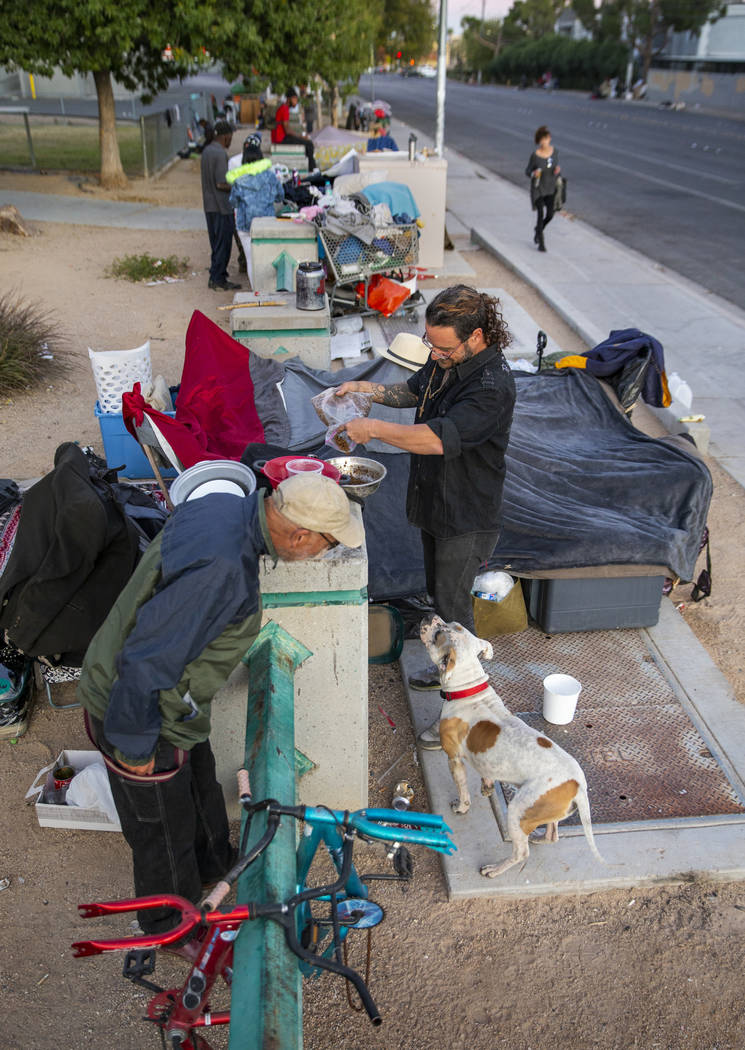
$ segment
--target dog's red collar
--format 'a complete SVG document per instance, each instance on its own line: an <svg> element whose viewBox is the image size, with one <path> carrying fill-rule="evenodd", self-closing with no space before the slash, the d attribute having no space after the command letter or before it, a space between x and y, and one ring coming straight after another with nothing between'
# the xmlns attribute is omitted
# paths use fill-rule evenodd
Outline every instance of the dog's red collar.
<svg viewBox="0 0 745 1050"><path fill-rule="evenodd" d="M443 700L451 701L468 697L484 691L488 685L488 679L467 689L452 691L441 690L440 695Z"/></svg>

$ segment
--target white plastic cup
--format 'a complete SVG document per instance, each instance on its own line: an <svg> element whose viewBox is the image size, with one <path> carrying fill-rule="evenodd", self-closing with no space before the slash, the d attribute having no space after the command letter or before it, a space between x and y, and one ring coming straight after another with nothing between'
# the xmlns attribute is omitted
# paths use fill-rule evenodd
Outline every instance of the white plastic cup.
<svg viewBox="0 0 745 1050"><path fill-rule="evenodd" d="M288 475L308 473L314 473L321 474L323 470L323 462L319 460L304 458L291 460L287 462L286 467Z"/></svg>
<svg viewBox="0 0 745 1050"><path fill-rule="evenodd" d="M543 680L544 693L543 700L543 716L545 720L553 724L563 725L572 721L582 687L580 682L575 678L569 675L556 673L548 676Z"/></svg>

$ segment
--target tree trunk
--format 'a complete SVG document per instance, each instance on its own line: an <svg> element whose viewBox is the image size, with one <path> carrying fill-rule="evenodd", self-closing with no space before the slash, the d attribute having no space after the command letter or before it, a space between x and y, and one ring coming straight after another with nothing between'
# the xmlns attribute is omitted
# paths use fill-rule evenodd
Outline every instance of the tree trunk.
<svg viewBox="0 0 745 1050"><path fill-rule="evenodd" d="M650 23L648 33L644 40L642 52L642 65L641 78L646 83L647 81L653 53L653 42L656 31L658 12L658 7L657 0L652 0L649 13Z"/></svg>
<svg viewBox="0 0 745 1050"><path fill-rule="evenodd" d="M331 116L332 122L332 126L337 127L338 125L338 117L340 101L340 97L338 83L334 81L332 89L332 112Z"/></svg>
<svg viewBox="0 0 745 1050"><path fill-rule="evenodd" d="M128 181L122 166L116 132L116 120L112 81L110 71L95 71L93 75L97 93L99 113L99 139L101 160L100 175L101 186L108 189L127 188Z"/></svg>

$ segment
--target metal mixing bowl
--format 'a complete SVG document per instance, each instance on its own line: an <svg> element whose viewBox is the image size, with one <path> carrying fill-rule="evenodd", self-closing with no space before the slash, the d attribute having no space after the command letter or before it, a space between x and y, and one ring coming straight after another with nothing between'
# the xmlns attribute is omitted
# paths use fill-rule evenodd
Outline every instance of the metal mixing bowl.
<svg viewBox="0 0 745 1050"><path fill-rule="evenodd" d="M381 464L376 461L362 457L348 456L331 458L326 460L340 471L341 477L339 482L340 486L351 494L364 499L376 491L387 474L387 469Z"/></svg>

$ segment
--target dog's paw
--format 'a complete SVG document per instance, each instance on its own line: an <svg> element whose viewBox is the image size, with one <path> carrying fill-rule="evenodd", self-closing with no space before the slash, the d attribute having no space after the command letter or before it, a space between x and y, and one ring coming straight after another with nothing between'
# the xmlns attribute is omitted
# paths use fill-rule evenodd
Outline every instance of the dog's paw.
<svg viewBox="0 0 745 1050"><path fill-rule="evenodd" d="M489 878L493 878L500 874L501 869L501 865L483 865L480 869L480 874L485 877Z"/></svg>
<svg viewBox="0 0 745 1050"><path fill-rule="evenodd" d="M470 809L470 801L466 803L462 802L459 798L451 802L451 808L454 813L461 815L466 814Z"/></svg>
<svg viewBox="0 0 745 1050"><path fill-rule="evenodd" d="M491 797L494 793L494 783L489 784L482 780L481 787L481 792L482 796L487 797Z"/></svg>

